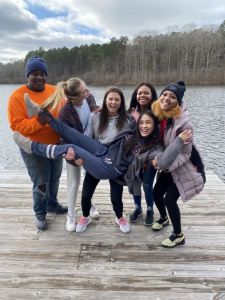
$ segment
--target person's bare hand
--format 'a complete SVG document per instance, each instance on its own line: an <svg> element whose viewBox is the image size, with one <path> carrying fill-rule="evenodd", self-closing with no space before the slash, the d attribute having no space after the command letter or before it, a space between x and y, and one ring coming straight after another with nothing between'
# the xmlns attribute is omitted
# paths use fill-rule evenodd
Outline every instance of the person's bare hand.
<svg viewBox="0 0 225 300"><path fill-rule="evenodd" d="M184 141L184 144L188 144L190 143L185 141L188 140L192 135L192 134L191 130L184 130L180 135L179 133L179 137Z"/></svg>
<svg viewBox="0 0 225 300"><path fill-rule="evenodd" d="M102 108L102 106L99 107L92 111L92 113L97 114L95 113L101 112Z"/></svg>
<svg viewBox="0 0 225 300"><path fill-rule="evenodd" d="M48 116L43 114L41 115L39 115L37 119L40 124L44 126L44 125L48 124L51 120L52 119Z"/></svg>
<svg viewBox="0 0 225 300"><path fill-rule="evenodd" d="M137 109L132 109L130 113L135 120L137 122L140 115L140 113L135 110Z"/></svg>
<svg viewBox="0 0 225 300"><path fill-rule="evenodd" d="M67 154L63 154L62 156L67 160L74 160L75 156L75 152L74 152L73 148L69 148Z"/></svg>
<svg viewBox="0 0 225 300"><path fill-rule="evenodd" d="M155 157L153 161L152 159L152 164L156 170L160 170L160 169L157 165L157 157Z"/></svg>
<svg viewBox="0 0 225 300"><path fill-rule="evenodd" d="M84 164L84 160L82 158L78 158L80 159L74 160L76 164L76 165L83 166Z"/></svg>

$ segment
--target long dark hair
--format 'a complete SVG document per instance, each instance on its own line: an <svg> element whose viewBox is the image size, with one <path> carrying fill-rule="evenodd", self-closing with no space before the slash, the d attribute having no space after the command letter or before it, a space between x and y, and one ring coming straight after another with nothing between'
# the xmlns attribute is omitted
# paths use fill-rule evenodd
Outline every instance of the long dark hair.
<svg viewBox="0 0 225 300"><path fill-rule="evenodd" d="M156 118L155 117L151 110L147 110L143 112L142 112L139 117L137 123L136 128L133 134L130 139L125 142L123 149L125 153L132 152L132 151L138 143L139 142L141 142L141 153L145 152L150 149L155 147L156 145L160 143L160 134L159 129ZM154 122L154 127L153 131L148 137L144 138L143 139L140 133L139 128L140 121L143 115L145 115L145 114L152 118Z"/></svg>
<svg viewBox="0 0 225 300"><path fill-rule="evenodd" d="M113 86L107 89L105 93L102 105L102 109L100 115L98 133L101 134L107 127L109 122L109 118L108 111L106 104L106 99L109 93L113 92L118 93L121 99L121 104L119 109L118 110L118 114L119 116L116 123L116 127L118 132L122 130L127 123L127 115L125 107L125 98L122 91L118 88Z"/></svg>
<svg viewBox="0 0 225 300"><path fill-rule="evenodd" d="M158 99L157 93L153 85L147 82L142 82L138 84L135 88L131 97L130 106L128 110L128 112L130 112L132 108L136 108L137 104L138 106L137 97L137 93L140 87L145 86L146 86L150 89L152 94L152 98L150 104L149 109L151 109L151 106L154 101Z"/></svg>

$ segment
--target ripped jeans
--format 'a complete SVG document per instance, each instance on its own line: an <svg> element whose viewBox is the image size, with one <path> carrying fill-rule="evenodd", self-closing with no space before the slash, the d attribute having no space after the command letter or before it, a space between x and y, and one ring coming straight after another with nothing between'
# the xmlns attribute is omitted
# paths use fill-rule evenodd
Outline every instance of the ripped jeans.
<svg viewBox="0 0 225 300"><path fill-rule="evenodd" d="M57 196L59 185L59 180L61 175L63 162L63 158L53 160L39 156L34 153L28 154L20 148L21 155L26 166L29 175L33 184L33 209L36 216L41 215L46 215L47 208L55 208L58 204ZM46 185L44 193L37 187L40 185Z"/></svg>
<svg viewBox="0 0 225 300"><path fill-rule="evenodd" d="M152 166L149 169L145 170L141 170L140 175L141 179L142 177L143 185L143 190L144 190L147 207L147 211L149 211L153 212L154 199L152 194L153 188L153 184L156 173L157 170ZM135 210L142 211L141 199L141 195L139 196L133 196L135 206Z"/></svg>

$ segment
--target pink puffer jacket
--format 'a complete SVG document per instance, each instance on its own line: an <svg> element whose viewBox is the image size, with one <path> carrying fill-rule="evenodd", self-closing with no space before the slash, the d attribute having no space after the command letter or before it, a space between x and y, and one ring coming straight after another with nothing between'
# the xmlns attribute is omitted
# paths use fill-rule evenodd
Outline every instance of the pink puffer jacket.
<svg viewBox="0 0 225 300"><path fill-rule="evenodd" d="M182 201L185 202L189 200L201 192L204 186L205 177L204 172L204 168L203 159L199 150L193 140L193 135L188 141L191 143L183 146L180 153L175 161L168 170L171 174L180 194ZM186 105L183 101L182 106L182 114L179 119L169 120L164 131L164 146L166 149L170 143L183 131L187 129L191 129L193 133L193 126L190 119L189 113L187 109ZM197 164L193 165L193 161L197 162ZM194 166L198 165L198 171ZM195 156L192 160L194 151ZM199 169L201 168L201 174Z"/></svg>

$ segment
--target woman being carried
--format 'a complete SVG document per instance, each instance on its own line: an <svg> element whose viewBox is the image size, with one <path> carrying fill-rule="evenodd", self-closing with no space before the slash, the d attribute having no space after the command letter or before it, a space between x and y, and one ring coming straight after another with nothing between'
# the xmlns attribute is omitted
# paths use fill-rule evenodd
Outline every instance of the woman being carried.
<svg viewBox="0 0 225 300"><path fill-rule="evenodd" d="M182 233L180 212L177 201L180 196L184 203L201 192L204 186L206 180L205 177L203 161L199 150L194 142L192 137L189 144L184 146L172 165L165 171L161 171L153 190L153 196L161 217L158 221L153 224L152 228L157 231L169 224L169 221L166 210L166 206L173 226L173 231L171 236L162 242L162 246L167 247L175 247L173 246L184 244L185 242L184 234ZM158 101L154 102L151 109L160 122L161 139L166 150L170 147L182 131L189 129L193 130L193 126L191 122L190 117L186 105L182 100L186 88L183 81L178 81L180 82L170 84L164 88ZM157 158L152 162L156 169L163 169L159 166Z"/></svg>
<svg viewBox="0 0 225 300"><path fill-rule="evenodd" d="M123 175L128 187L130 193L136 195L140 194L141 180L139 176L140 169L143 164L151 165L154 158L157 157L157 164L162 169L168 169L179 153L185 142L192 134L190 130L186 130L179 135L164 152L164 149L160 143L159 130L154 116L150 110L142 113L139 118L136 126L135 122L130 123L119 133L114 141L108 147L97 142L89 137L84 135L56 119L47 111L43 111L40 115L45 115L46 122L56 131L62 136L68 140L71 144L61 145L46 145L39 143L33 142L28 138L23 137L20 133L14 132L13 137L15 142L28 153L34 152L41 156L56 159L62 156L68 160L84 158L84 169L98 179L112 179L117 178Z"/></svg>

